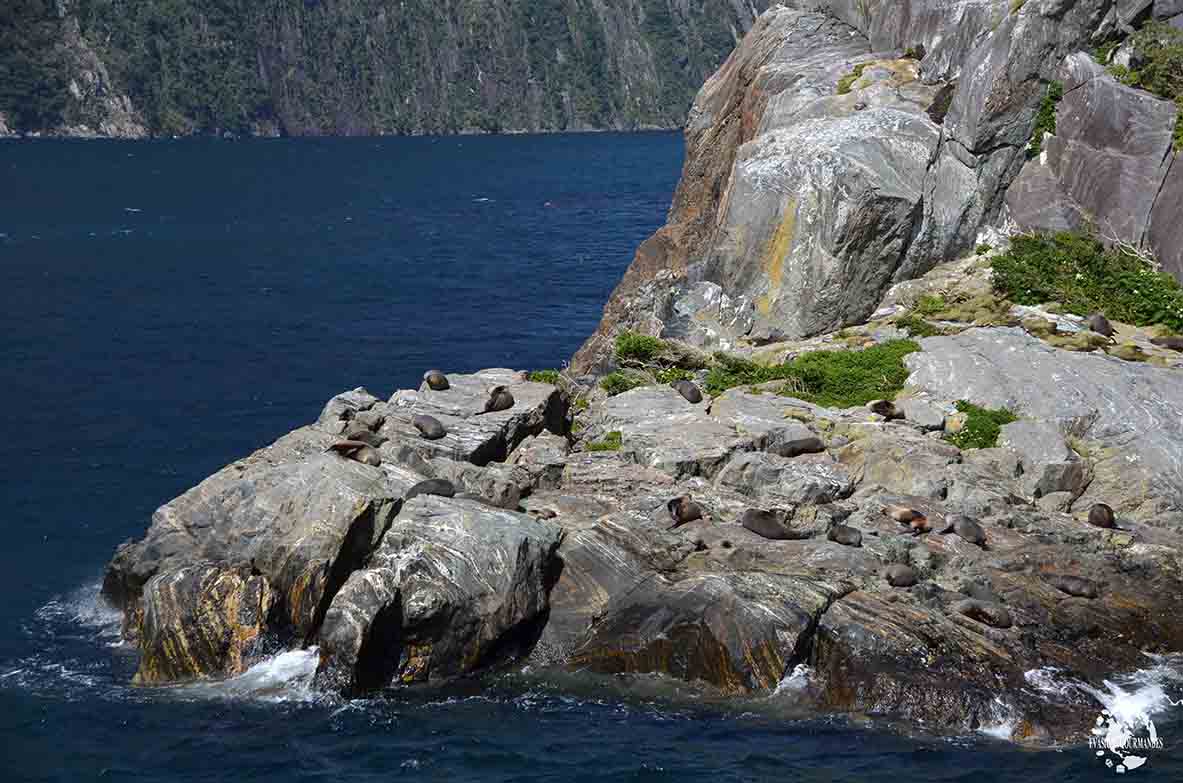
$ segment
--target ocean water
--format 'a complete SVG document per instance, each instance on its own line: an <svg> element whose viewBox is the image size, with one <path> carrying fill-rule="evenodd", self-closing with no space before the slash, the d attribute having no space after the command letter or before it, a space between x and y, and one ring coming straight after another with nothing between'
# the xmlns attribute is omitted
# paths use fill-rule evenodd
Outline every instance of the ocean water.
<svg viewBox="0 0 1183 783"><path fill-rule="evenodd" d="M662 223L679 173L683 145L673 133L446 139L0 143L0 400L6 421L0 443L0 781L432 780L438 781L860 781L905 773L914 781L1110 780L1117 773L1086 747L1025 751L997 739L1016 718L1000 706L998 723L971 737L937 737L872 721L809 717L794 710L794 692L808 682L808 670L795 671L771 697L728 704L710 703L678 683L580 678L559 681L516 670L442 688L397 692L375 699L342 703L310 689L314 652L283 652L231 681L160 689L132 689L135 654L118 643L117 619L96 599L101 570L119 541L142 534L154 509L226 463L313 419L329 396L361 384L380 395L414 385L428 366L458 372L493 366L558 367L596 325L601 307L641 240ZM1148 659L1146 670L1091 692L1044 670L1029 676L1033 689L1087 699L1131 722L1151 717L1164 746L1126 776L1183 780L1178 666Z"/></svg>

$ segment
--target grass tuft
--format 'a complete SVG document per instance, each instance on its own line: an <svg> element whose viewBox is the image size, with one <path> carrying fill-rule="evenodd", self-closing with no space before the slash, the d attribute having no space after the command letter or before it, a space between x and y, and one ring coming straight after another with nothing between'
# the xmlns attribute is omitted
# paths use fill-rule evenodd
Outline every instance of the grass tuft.
<svg viewBox="0 0 1183 783"><path fill-rule="evenodd" d="M618 335L616 339L616 357L621 360L634 360L642 362L652 361L665 350L665 343L658 338L626 331Z"/></svg>
<svg viewBox="0 0 1183 783"><path fill-rule="evenodd" d="M913 314L906 314L895 319L895 326L907 332L911 337L920 338L936 336L942 333L939 328L925 320Z"/></svg>
<svg viewBox="0 0 1183 783"><path fill-rule="evenodd" d="M646 381L643 377L636 375L623 373L618 371L609 374L603 377L600 382L601 387L611 396L615 396L622 393L638 387L646 385Z"/></svg>
<svg viewBox="0 0 1183 783"><path fill-rule="evenodd" d="M545 370L537 370L529 372L528 376L528 380L532 382L543 383L554 385L558 384L560 376L560 371L552 369Z"/></svg>
<svg viewBox="0 0 1183 783"><path fill-rule="evenodd" d="M589 443L586 447L587 452L619 451L622 446L622 433L619 431L611 431L606 434L603 440Z"/></svg>
<svg viewBox="0 0 1183 783"><path fill-rule="evenodd" d="M962 450L992 448L996 446L1002 426L1018 420L1014 413L1007 409L988 409L977 406L963 400L956 403L957 410L966 416L965 424L958 432L945 435L945 439Z"/></svg>
<svg viewBox="0 0 1183 783"><path fill-rule="evenodd" d="M1026 153L1028 158L1036 158L1042 151L1043 140L1045 132L1055 135L1056 127L1056 114L1058 105L1063 96L1063 84L1057 81L1052 81L1048 86L1036 117L1036 121Z"/></svg>
<svg viewBox="0 0 1183 783"><path fill-rule="evenodd" d="M1144 260L1120 249L1108 249L1095 239L1084 235L1065 232L1051 236L1029 235L1015 237L1008 252L995 258L993 283L996 290L1014 302L1025 305L1036 305L1050 301L1060 302L1068 312L1083 316L1100 311L1111 319L1141 326L1160 324L1175 330L1183 329L1183 289L1172 276L1153 270Z"/></svg>
<svg viewBox="0 0 1183 783"><path fill-rule="evenodd" d="M806 354L784 364L768 366L760 365L745 359L724 354L716 354L716 363L709 373L705 385L709 394L716 395L730 388L782 380L787 382L781 393L826 407L845 408L863 405L875 399L890 398L902 389L909 373L903 362L903 357L920 349L919 345L909 339L887 342L857 351L819 351Z"/></svg>
<svg viewBox="0 0 1183 783"><path fill-rule="evenodd" d="M869 63L855 65L852 72L842 77L839 81L837 87L837 94L842 95L850 93L854 84L862 75Z"/></svg>

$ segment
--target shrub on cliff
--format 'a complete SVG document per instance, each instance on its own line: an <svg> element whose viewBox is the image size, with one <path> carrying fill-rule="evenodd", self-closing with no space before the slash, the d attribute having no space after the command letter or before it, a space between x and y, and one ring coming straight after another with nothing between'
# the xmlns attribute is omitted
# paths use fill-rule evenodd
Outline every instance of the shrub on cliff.
<svg viewBox="0 0 1183 783"><path fill-rule="evenodd" d="M1009 251L995 258L993 282L996 291L1018 304L1033 305L1054 301L1062 304L1067 311L1081 316L1100 311L1112 319L1141 326L1160 323L1174 330L1183 330L1183 290L1174 278L1151 268L1145 260L1121 248L1106 249L1097 239L1081 234L1065 232L1050 236L1026 235L1015 237Z"/></svg>
<svg viewBox="0 0 1183 783"><path fill-rule="evenodd" d="M1009 409L989 409L980 407L965 401L958 401L956 405L957 410L965 416L965 423L959 431L946 435L944 439L963 450L987 448L995 447L1003 425L1019 420Z"/></svg>
<svg viewBox="0 0 1183 783"><path fill-rule="evenodd" d="M710 394L718 394L729 388L780 380L787 381L783 394L827 407L846 408L865 404L876 399L891 398L902 389L909 373L903 362L903 356L921 349L918 344L908 339L887 342L857 351L819 351L806 354L784 364L765 366L740 358L721 354L717 355L717 362L708 375L706 386Z"/></svg>
<svg viewBox="0 0 1183 783"><path fill-rule="evenodd" d="M1131 37L1137 65L1132 68L1121 65L1111 65L1108 70L1114 77L1128 86L1144 89L1162 99L1175 101L1178 111L1174 133L1174 145L1176 149L1183 149L1183 31L1162 22L1150 22L1143 27Z"/></svg>
<svg viewBox="0 0 1183 783"><path fill-rule="evenodd" d="M1059 82L1051 82L1048 86L1038 112L1035 124L1027 150L1027 158L1037 157L1041 152L1045 133L1050 133L1054 135L1056 128L1056 114L1058 105L1063 96L1063 85Z"/></svg>
<svg viewBox="0 0 1183 783"><path fill-rule="evenodd" d="M654 361L665 349L665 343L658 338L626 331L618 335L616 339L616 355L618 360L633 360L641 362Z"/></svg>

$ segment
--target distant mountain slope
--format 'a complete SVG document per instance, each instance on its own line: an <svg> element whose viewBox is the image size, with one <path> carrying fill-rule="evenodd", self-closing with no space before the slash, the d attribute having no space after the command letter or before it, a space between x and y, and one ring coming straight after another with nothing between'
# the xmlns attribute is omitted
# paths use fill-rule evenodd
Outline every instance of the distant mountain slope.
<svg viewBox="0 0 1183 783"><path fill-rule="evenodd" d="M622 129L681 126L695 94L771 0L138 0L15 0L0 12L0 40L45 40L49 30L59 31L54 47L5 47L0 53L0 72L20 75L0 95L0 111L14 129L56 129L71 135L158 135L217 132L305 135L529 130Z"/></svg>

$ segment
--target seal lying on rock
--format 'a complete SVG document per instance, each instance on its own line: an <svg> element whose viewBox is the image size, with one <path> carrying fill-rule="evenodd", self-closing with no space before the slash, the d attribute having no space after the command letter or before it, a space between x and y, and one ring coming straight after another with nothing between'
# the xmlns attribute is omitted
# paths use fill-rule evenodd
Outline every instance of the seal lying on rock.
<svg viewBox="0 0 1183 783"><path fill-rule="evenodd" d="M884 513L899 523L910 527L913 535L929 532L930 528L927 517L919 511L908 507L896 505L887 505L884 509Z"/></svg>
<svg viewBox="0 0 1183 783"><path fill-rule="evenodd" d="M827 533L827 540L846 546L857 547L861 547L862 535L861 531L855 528L841 524L833 524Z"/></svg>
<svg viewBox="0 0 1183 783"><path fill-rule="evenodd" d="M349 458L364 464L376 467L381 465L381 459L377 451L367 443L351 440L343 440L330 445L326 451L333 451L344 457Z"/></svg>
<svg viewBox="0 0 1183 783"><path fill-rule="evenodd" d="M1089 511L1088 518L1088 523L1094 526L1107 529L1112 529L1116 528L1116 524L1114 510L1108 505L1103 503L1093 504Z"/></svg>
<svg viewBox="0 0 1183 783"><path fill-rule="evenodd" d="M915 585L919 581L918 576L914 569L908 566L900 564L895 564L888 567L884 573L885 578L889 585L896 587L910 587Z"/></svg>
<svg viewBox="0 0 1183 783"><path fill-rule="evenodd" d="M1115 331L1110 323L1102 313L1097 312L1090 315L1085 319L1085 323L1090 330L1106 337L1112 337Z"/></svg>
<svg viewBox="0 0 1183 783"><path fill-rule="evenodd" d="M748 530L769 540L790 540L803 537L792 529L787 522L791 513L781 509L766 510L753 508L749 508L742 515L740 521L742 526Z"/></svg>
<svg viewBox="0 0 1183 783"><path fill-rule="evenodd" d="M406 491L403 500L408 501L419 495L432 495L444 497L453 497L455 494L455 487L453 483L446 479L435 478L425 480L416 484Z"/></svg>
<svg viewBox="0 0 1183 783"><path fill-rule="evenodd" d="M422 377L429 388L435 391L442 391L450 388L450 384L446 376L440 370L430 370Z"/></svg>
<svg viewBox="0 0 1183 783"><path fill-rule="evenodd" d="M898 410L892 402L887 400L875 400L867 405L868 409L873 413L879 415L888 420L904 419L904 414Z"/></svg>
<svg viewBox="0 0 1183 783"><path fill-rule="evenodd" d="M412 424L419 431L423 438L430 440L437 440L446 436L447 431L443 424L436 418L428 415L421 414L417 414L412 417Z"/></svg>
<svg viewBox="0 0 1183 783"><path fill-rule="evenodd" d="M698 387L690 381L686 380L677 380L670 385L683 396L689 403L696 404L702 402L703 396Z"/></svg>
<svg viewBox="0 0 1183 783"><path fill-rule="evenodd" d="M1043 576L1045 580L1060 591L1072 596L1090 599L1095 599L1099 593L1098 586L1093 581L1073 575L1051 574Z"/></svg>
<svg viewBox="0 0 1183 783"><path fill-rule="evenodd" d="M389 439L360 426L354 426L348 430L345 436L345 441L360 442L375 448L379 447Z"/></svg>
<svg viewBox="0 0 1183 783"><path fill-rule="evenodd" d="M1002 606L975 599L966 599L956 603L951 607L952 611L989 626L1002 629L1011 627L1013 623L1009 612Z"/></svg>
<svg viewBox="0 0 1183 783"><path fill-rule="evenodd" d="M512 408L515 402L512 395L505 386L495 386L489 392L489 398L486 402L484 408L483 413L499 412Z"/></svg>
<svg viewBox="0 0 1183 783"><path fill-rule="evenodd" d="M1151 343L1157 346L1176 351L1183 352L1183 337L1175 336L1164 336L1162 337L1154 337L1150 339Z"/></svg>
<svg viewBox="0 0 1183 783"><path fill-rule="evenodd" d="M974 520L966 516L958 514L946 516L946 526L938 532L942 534L955 533L964 540L973 544L984 547L986 542L985 530Z"/></svg>
<svg viewBox="0 0 1183 783"><path fill-rule="evenodd" d="M672 530L693 521L702 519L703 512L700 506L692 500L688 494L671 500L667 504L667 509L674 523L668 530Z"/></svg>

